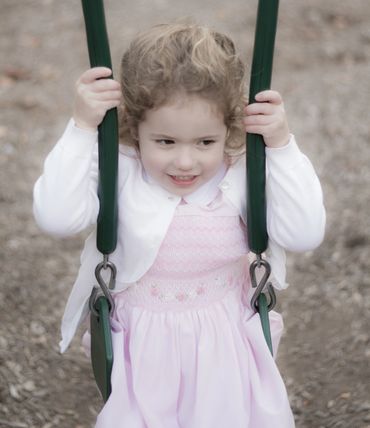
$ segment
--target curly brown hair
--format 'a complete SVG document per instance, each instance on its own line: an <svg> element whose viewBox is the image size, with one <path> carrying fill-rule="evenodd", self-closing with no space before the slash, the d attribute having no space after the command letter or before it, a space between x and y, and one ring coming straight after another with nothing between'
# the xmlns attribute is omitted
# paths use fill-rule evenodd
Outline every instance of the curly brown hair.
<svg viewBox="0 0 370 428"><path fill-rule="evenodd" d="M231 156L243 152L245 145L245 133L241 126L241 121L244 99L245 70L242 62L236 52L234 44L230 38L223 34L204 27L193 24L174 23L158 25L136 37L124 54L121 63L121 81L123 96L123 103L120 113L120 136L123 144L138 147L137 136L138 124L142 121L147 110L160 107L170 101L175 95L198 95L216 104L223 116L228 133L224 152Z"/></svg>

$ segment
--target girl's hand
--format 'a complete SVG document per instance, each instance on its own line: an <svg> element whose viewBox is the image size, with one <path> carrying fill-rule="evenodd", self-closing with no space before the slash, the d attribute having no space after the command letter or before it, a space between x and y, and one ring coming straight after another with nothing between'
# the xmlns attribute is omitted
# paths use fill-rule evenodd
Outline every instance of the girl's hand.
<svg viewBox="0 0 370 428"><path fill-rule="evenodd" d="M257 102L246 106L244 110L245 116L243 120L245 127L247 133L259 134L263 136L266 146L272 148L277 148L285 146L289 141L290 133L281 95L277 92L272 90L266 90L257 94L255 98Z"/></svg>
<svg viewBox="0 0 370 428"><path fill-rule="evenodd" d="M120 84L116 81L112 79L107 79L112 73L111 69L104 67L96 67L88 70L82 74L76 83L75 96L73 112L73 116L76 126L85 129L95 131L109 109L116 107L120 104L121 96Z"/></svg>

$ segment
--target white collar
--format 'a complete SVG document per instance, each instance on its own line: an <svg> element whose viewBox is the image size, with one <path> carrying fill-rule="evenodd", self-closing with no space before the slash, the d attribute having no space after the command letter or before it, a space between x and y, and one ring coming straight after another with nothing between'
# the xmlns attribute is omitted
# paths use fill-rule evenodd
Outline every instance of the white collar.
<svg viewBox="0 0 370 428"><path fill-rule="evenodd" d="M223 163L217 173L207 182L201 186L192 193L183 197L183 200L188 203L205 206L212 202L215 198L219 190L218 186L224 177L227 169L225 164Z"/></svg>
<svg viewBox="0 0 370 428"><path fill-rule="evenodd" d="M201 186L192 193L181 198L187 203L190 203L198 205L206 206L214 200L219 190L218 186L226 174L227 168L225 163L223 163L215 175L207 182ZM147 174L143 168L144 175L144 179L149 183L153 183L157 184L153 178ZM173 195L177 197L179 195Z"/></svg>

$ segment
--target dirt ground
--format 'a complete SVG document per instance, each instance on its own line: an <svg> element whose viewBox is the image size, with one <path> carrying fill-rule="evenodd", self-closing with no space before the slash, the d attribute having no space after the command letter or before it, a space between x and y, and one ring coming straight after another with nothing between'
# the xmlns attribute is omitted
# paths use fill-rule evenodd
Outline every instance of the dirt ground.
<svg viewBox="0 0 370 428"><path fill-rule="evenodd" d="M369 313L370 309L369 275L370 243L368 212L370 205L370 123L369 119L370 83L370 5L368 1L308 0L304 2L281 0L274 71L273 86L284 95L291 126L302 148L311 158L323 183L328 219L326 239L320 248L312 253L289 255L289 288L278 296L280 309L284 314L286 330L278 356L278 363L287 385L298 428L370 428L370 363ZM65 356L58 353L59 325L64 305L77 270L84 235L66 240L59 240L43 235L35 225L32 215L32 186L41 171L43 159L61 133L70 115L74 81L88 64L80 2L73 0L2 0L0 14L0 261L0 427L37 428L86 428L91 426L102 404L92 379L89 361L84 357L77 338ZM257 0L225 2L221 0L171 0L134 1L106 0L106 10L114 68L117 72L121 52L136 32L153 24L187 16L228 33L235 39L248 65L252 47Z"/></svg>

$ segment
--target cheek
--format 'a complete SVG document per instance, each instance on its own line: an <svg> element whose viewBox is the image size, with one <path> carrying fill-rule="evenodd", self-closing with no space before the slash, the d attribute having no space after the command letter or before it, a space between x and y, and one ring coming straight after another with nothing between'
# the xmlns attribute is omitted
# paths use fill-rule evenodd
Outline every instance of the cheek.
<svg viewBox="0 0 370 428"><path fill-rule="evenodd" d="M219 170L224 162L224 153L222 152L216 152L218 153L213 153L211 157L208 158L208 160L204 166L204 167L203 174L204 172L206 178L208 179L213 177Z"/></svg>
<svg viewBox="0 0 370 428"><path fill-rule="evenodd" d="M164 168L165 167L165 163L162 156L155 151L151 151L143 150L145 151L141 151L141 161L144 168L150 175L155 176L159 174Z"/></svg>
<svg viewBox="0 0 370 428"><path fill-rule="evenodd" d="M218 169L225 161L225 159L224 146L223 146L213 154L213 157L212 164L215 169Z"/></svg>

